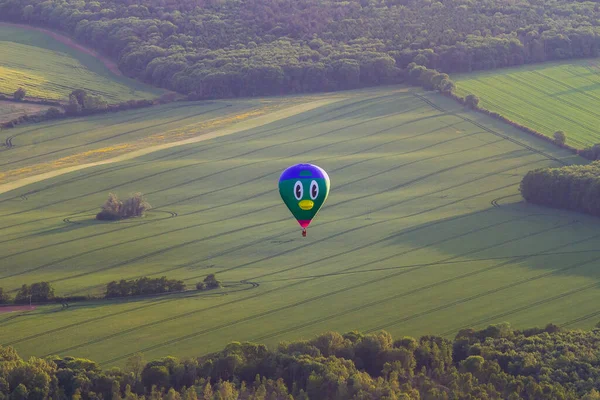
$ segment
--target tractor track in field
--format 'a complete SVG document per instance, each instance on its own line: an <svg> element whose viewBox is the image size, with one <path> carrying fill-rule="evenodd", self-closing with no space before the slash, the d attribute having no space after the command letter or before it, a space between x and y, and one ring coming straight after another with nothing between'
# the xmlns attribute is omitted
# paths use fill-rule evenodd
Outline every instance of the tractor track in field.
<svg viewBox="0 0 600 400"><path fill-rule="evenodd" d="M596 311L591 313L590 313L580 317L573 319L561 324L560 323L560 328L570 326L579 322L582 322L594 317L596 317L600 315L600 311Z"/></svg>
<svg viewBox="0 0 600 400"><path fill-rule="evenodd" d="M187 201L198 198L205 195L211 194L234 187L239 187L239 185L237 184L222 188L221 188L182 199L166 204L155 207L155 209L162 207L170 206L185 201ZM395 142L412 138L426 134L435 132L434 131L426 132L418 135L414 135L409 137L401 138L393 140L387 143ZM366 136L372 136L398 127L399 125L394 126L378 131ZM214 207L191 212L186 214L187 215L195 214L196 213L210 210L211 209L221 207L222 205ZM323 148L338 144L342 142L346 142L350 140L344 140L318 147ZM21 239L26 237L30 235L26 235L16 238L14 238L3 241L0 241L0 243ZM267 174L252 180L252 181L269 176L273 173L277 173L276 171ZM366 150L362 148L362 150L345 155L342 157L357 154ZM209 176L212 176L222 172L225 172L231 170L231 168L227 170L223 170ZM90 209L88 210L80 211L78 214L95 210L96 209ZM151 194L170 189L173 187L170 187L159 191L152 192ZM377 145L373 146L367 150L376 148L381 146L382 144ZM309 151L306 151L295 154L297 155L295 156L307 153ZM7 228L17 226L22 224L15 224L10 226L4 227ZM252 163L247 163L240 167L246 167ZM36 208L36 209L45 207L48 205L44 205ZM325 157L318 160L326 159L333 157ZM253 196L245 200L248 200L257 196ZM251 181L247 181L242 184L247 184ZM269 193L269 191L261 193L264 194ZM109 233L111 232L101 233L100 235ZM362 161L355 163L352 163L355 164L362 162ZM115 189L113 187L108 189ZM0 259L7 257L0 257ZM188 184L191 181L187 181ZM60 229L59 227L54 229ZM177 185L181 186L182 184ZM40 249L38 248L33 250ZM349 164L348 166L353 164ZM204 178L208 176L204 176Z"/></svg>
<svg viewBox="0 0 600 400"><path fill-rule="evenodd" d="M112 123L88 130L84 130L60 136L56 136L42 141L26 145L20 146L18 147L24 147L41 144L76 135L83 133L88 133L96 130L108 128L113 126L131 122L143 119L149 115L155 116L168 111L192 107L202 107L197 104L186 104L182 105L176 105L165 107L160 110L143 110L137 113L131 118ZM49 124L42 127L38 127L17 133L17 134L7 139L12 141L13 138L19 136L38 131L63 125L69 125L77 121L73 119L69 119L66 121L53 124ZM102 115L90 120L90 117L86 117L85 121L92 121L106 119L106 115ZM83 120L84 118L78 118L78 120ZM228 107L231 105L227 105L224 107Z"/></svg>
<svg viewBox="0 0 600 400"><path fill-rule="evenodd" d="M170 317L169 320L173 320L179 318L188 316L199 312L211 310L222 307L228 305L248 300L265 295L277 290L292 287L307 281L305 281L295 283L279 288L272 289L252 296L243 298L244 299L233 300L229 302L220 304L203 309L190 312L186 313L182 315ZM434 222L425 227L429 227L443 222ZM459 216L452 218L452 220L464 218L467 216ZM106 316L100 317L102 319L117 315L115 314L111 314ZM281 236L277 234L272 236L274 238ZM248 279L247 279L240 282L244 283L248 282ZM481 213L487 212L489 210L482 210ZM97 319L90 319L89 322L95 321ZM147 306L150 307L158 304L153 304ZM126 312L119 312L118 315L120 315ZM83 323L80 322L75 325L80 325ZM155 322L156 325L161 322ZM42 333L38 335L44 335ZM348 269L355 268L352 267Z"/></svg>
<svg viewBox="0 0 600 400"><path fill-rule="evenodd" d="M126 134L136 132L140 130L147 129L168 124L195 117L195 116L204 114L205 112L199 114L181 118L177 120L158 124L150 127L141 128L98 140L81 145L65 148L51 152L42 154L35 156L18 160L0 165L0 167L14 163L25 161L33 158L52 154L61 151L97 143L106 140ZM341 106L328 111L324 112L317 116L329 114L330 112L364 103L375 100L384 101L389 98L396 96L398 94L390 94L392 95L387 95L370 98L365 99ZM217 111L230 106L224 106L213 109L207 112ZM260 131L255 134L260 134L267 131ZM304 120L312 119L315 117L313 116ZM227 142L222 144L227 146ZM334 119L340 116L332 118ZM251 130L256 128L250 128ZM347 113L352 114L353 112Z"/></svg>
<svg viewBox="0 0 600 400"><path fill-rule="evenodd" d="M531 282L550 276L577 268L600 260L600 256L595 258L566 267L561 268L505 285L492 289L461 299L421 312L397 319L367 330L364 332L369 333L388 328L397 324L452 307L458 305L463 304L476 299L524 284ZM547 302L547 300L542 300L518 308L517 311L504 312L495 316L471 323L476 324L485 322L489 320L506 316L517 312L526 310ZM581 287L561 295L555 296L552 299L565 297L591 288L600 286L600 282L595 283Z"/></svg>
<svg viewBox="0 0 600 400"><path fill-rule="evenodd" d="M141 305L130 309L120 311L115 313L92 318L49 330L24 337L2 344L2 346L13 346L17 344L42 337L51 334L56 333L82 325L100 321L112 317L140 311L158 305L154 301L153 303ZM81 302L82 307L92 304L93 305L105 303L119 304L143 301L152 298L159 298L159 304L163 304L181 299L182 292L174 292L172 293L165 293L154 295L120 298L102 299L98 301ZM196 293L191 296L185 295L185 297L203 297L226 296L232 293L242 292L258 288L260 284L256 282L240 281L238 282L223 282L223 287L236 288L241 285L248 286L243 288L223 293L198 292L197 290L189 290L185 292ZM78 303L71 303L70 307L78 307Z"/></svg>
<svg viewBox="0 0 600 400"><path fill-rule="evenodd" d="M440 222L435 222L422 226L410 229L394 236L398 237L400 235L411 233L421 229L425 229L438 224L447 222L449 221L442 221ZM279 288L276 288L264 293L255 295L251 297L253 298L267 294L280 289L289 288L311 280L303 280L305 281L293 283ZM452 218L452 220L456 220L468 217L468 215L463 215ZM211 309L238 302L234 301L227 304L213 306L208 309ZM358 265L360 266L350 267L343 271L350 270L362 267L363 265ZM398 275L406 273L411 271L401 271L392 275ZM310 262L295 268L309 265L315 262ZM482 229L479 228L470 232L471 234ZM272 239L281 236L277 234L272 236ZM250 299L250 298L239 299L238 301L244 301ZM243 280L243 282L250 280L254 280L252 277L247 279ZM455 239L453 237L445 239L446 241ZM483 210L479 212L482 213L488 212L488 210ZM498 224L493 224L487 228L493 227ZM181 317L187 316L191 315L187 313ZM198 310L194 312L200 312L206 310ZM490 247L494 247L501 244L496 244ZM422 248L428 247L432 244L426 246L422 246ZM482 251L485 249L478 249L478 251ZM230 250L225 250L224 253L226 253ZM202 260L197 261L202 263ZM284 270L279 272L285 272ZM174 320L171 317L170 320Z"/></svg>
<svg viewBox="0 0 600 400"><path fill-rule="evenodd" d="M507 311L473 322L471 325L456 329L449 330L441 334L441 336L447 336L457 332L461 329L477 325L482 323L491 322L496 319L511 315L528 310L537 306L546 304L556 300L571 296L571 295L580 293L587 290L595 288L600 288L600 283L596 282L591 284L585 285L560 294L556 295ZM597 315L600 314L600 311L598 311L573 320L566 324L560 326L564 326L585 320ZM591 261L598 261L600 257Z"/></svg>
<svg viewBox="0 0 600 400"><path fill-rule="evenodd" d="M417 178L418 180L427 178L425 177L421 177L423 178ZM461 201L467 200L465 199L461 199ZM500 155L497 155L493 157L497 157ZM181 340L183 339L177 339L177 341ZM449 188L447 188L443 190L447 190ZM517 167L513 167L511 169L515 168ZM539 159L538 161L535 162L539 162ZM499 189L494 189L497 190ZM405 217L404 215L403 218ZM276 235L279 236L281 235ZM236 322L237 323L240 321ZM508 153L510 153L509 151ZM463 184L465 184L464 182ZM478 195L480 195L479 193ZM410 198L409 200L411 200ZM445 204L444 206L446 206ZM371 212L370 210L369 212ZM295 248L294 250L296 250ZM217 327L216 329L218 329Z"/></svg>
<svg viewBox="0 0 600 400"><path fill-rule="evenodd" d="M412 295L421 293L426 290L445 285L445 284L476 276L480 274L506 266L530 257L531 256L525 256L515 260L508 261L475 271L445 279L425 285L415 289L393 295L364 304L333 314L290 327L258 337L251 338L250 341L261 341L299 330L322 322L329 321L339 317L361 311L369 307L373 307L394 300ZM533 234L533 235L546 233L548 231L544 230ZM567 247L577 243L574 242L560 247ZM439 263L431 263L430 266L439 265ZM412 268L406 272L411 272L414 268ZM590 240L593 238L589 238L585 240ZM451 257L457 258L462 256ZM600 235L595 236L600 238Z"/></svg>
<svg viewBox="0 0 600 400"><path fill-rule="evenodd" d="M496 208L500 208L501 207L499 203L500 200L503 200L512 197L519 196L519 194L510 194L512 195L508 195L497 198L491 201L491 205Z"/></svg>
<svg viewBox="0 0 600 400"><path fill-rule="evenodd" d="M494 86L484 81L477 79L473 79L478 82L480 86L486 86L491 88L499 92L504 95L517 99L530 106L539 110L544 114L550 114L567 121L577 126L580 130L585 131L589 134L595 132L593 126L588 126L576 120L571 118L564 114L560 114L554 113L549 109L543 106L538 103L534 104L529 100L503 89ZM566 100L555 97L553 98L566 105ZM582 144L584 144L575 139L571 139L572 142L576 142ZM516 81L516 78L511 79Z"/></svg>
<svg viewBox="0 0 600 400"><path fill-rule="evenodd" d="M328 207L334 207L351 201L358 200L387 192L391 190L396 190L440 173L449 171L450 170L483 161L488 161L494 158L499 157L503 154L511 153L514 151L510 151L505 153L485 157L459 164L452 167L445 168L436 172L428 174L396 186L383 190L379 192L361 196L353 199L340 202L334 204ZM253 228L284 221L286 219L281 219L273 221L264 222L226 232L220 234L185 242L132 259L130 262L137 261L155 255L182 247L189 244L194 244L230 233L234 233L241 230ZM76 257L94 252L100 249L86 250L85 252L74 255L30 269L21 271L0 277L2 279L21 275L37 271L44 268L49 267L57 263L67 261ZM149 238L187 229L190 227L182 227L174 230L157 234L147 237L135 239L127 242L130 243ZM56 282L79 277L78 275L73 276L51 281ZM97 271L113 268L112 266L103 268ZM483 178L473 178L472 181L476 181ZM373 225L384 222L380 221L370 224ZM125 244L125 243L119 243L108 247ZM121 266L125 264L120 263L116 266ZM467 151L468 150L462 150L458 152Z"/></svg>
<svg viewBox="0 0 600 400"><path fill-rule="evenodd" d="M453 114L457 117L476 126L485 131L494 135L502 138L509 141L534 153L541 155L546 158L550 160L554 161L562 165L569 165L569 164L543 151L536 149L509 136L502 134L491 129L469 118L465 117L461 115ZM448 112L441 107L435 104L423 96L414 92L413 95L419 98L426 103L437 110L441 112L447 113Z"/></svg>
<svg viewBox="0 0 600 400"><path fill-rule="evenodd" d="M393 300L422 292L452 282L471 277L518 262L533 256L533 255L520 256L518 260L510 260L478 270L449 278L400 293L357 306L347 310L310 321L259 337L250 339L251 341L263 340L278 336L285 333L289 333L318 323L331 320L341 316L346 315ZM470 254L486 250L488 248L484 248L453 256L445 259L438 262L434 262L406 269L401 273L407 273L425 267L440 265L454 259L464 257ZM524 238L528 238L545 233L553 229L559 229L572 223L568 223L563 225L535 232L528 235ZM581 242L595 238L600 237L600 235L596 235L595 237L589 238L558 247L568 247ZM327 276L334 276L335 272L331 274L324 274L318 277ZM491 247L495 247L507 243L500 243ZM512 239L510 241L522 240L523 238ZM469 234L476 233L471 231ZM511 222L511 220L504 222ZM556 248L552 247L551 250Z"/></svg>
<svg viewBox="0 0 600 400"><path fill-rule="evenodd" d="M223 105L222 107L210 110L211 111L204 111L194 115L185 117L178 118L178 119L160 123L147 127L139 128L120 133L100 139L95 140L81 144L71 146L36 155L23 158L18 160L5 163L0 163L0 167L27 161L54 154L99 143L119 137L145 130L183 121L189 119L211 112L226 108L228 107ZM63 137L69 136L67 134Z"/></svg>
<svg viewBox="0 0 600 400"><path fill-rule="evenodd" d="M137 115L132 118L118 122L112 123L90 130L86 130L80 131L75 133L56 137L32 144L28 145L20 146L18 147L24 147L52 141L77 134L90 132L94 130L106 128L116 125L124 123L130 122L141 119L148 115L155 115L161 113L165 111L171 111L180 107L169 107L162 110L151 112L146 111L141 113L143 115ZM38 127L20 132L12 136L8 137L5 141L4 146L8 148L13 147L12 141L15 137L38 131L45 129L63 125L68 125L74 122L73 118L59 123L49 124L43 127ZM105 115L101 118L104 119Z"/></svg>
<svg viewBox="0 0 600 400"><path fill-rule="evenodd" d="M175 212L171 211L161 210L149 209L148 213L156 212L169 214L168 218L173 218L179 215ZM68 217L63 219L63 222L67 223L72 224L82 225L84 223L77 221L73 221L72 218ZM133 219L117 221L121 223L146 222L138 219ZM88 216L90 215L94 216L96 214L88 214ZM162 220L166 218L161 218L157 220ZM71 242L73 241L68 241Z"/></svg>
<svg viewBox="0 0 600 400"><path fill-rule="evenodd" d="M139 260L181 247L186 245L211 239L215 237L237 232L241 230L284 221L286 219L274 220L276 221L265 222L242 228L232 231L224 232L218 235L214 235L206 238L202 238L180 244L162 249L149 254L143 255L115 265L103 268L101 270L110 269L116 267L121 266L134 261ZM413 200L446 190L462 186L466 184L478 181L494 175L498 173L504 172L526 165L539 162L538 160L507 168L503 170L490 173L478 178L471 179L466 182L451 186L450 187L428 193L409 199L404 200L398 203L393 203L375 210L371 210L367 212L379 211ZM67 261L70 259L96 251L103 250L120 245L125 243L119 243L97 249L91 250L45 264L29 270L20 272L2 277L5 278L21 275L51 266L57 263ZM91 272L63 278L52 282L62 281L85 275L92 273L99 272L100 270L96 270ZM244 264L242 266L234 267L221 271L223 272L252 264L259 261L257 261ZM130 243L150 238L148 237L143 237L127 242ZM451 203L451 205L476 196L470 196L467 198L458 200ZM407 216L403 216L398 218L405 218L421 214L424 212L420 212ZM170 231L150 236L154 237L174 232ZM179 228L174 231L178 231L189 228L190 226L187 227ZM378 224L384 221L378 221L367 226L369 226ZM336 220L323 223L325 224L338 222ZM274 256L259 260L262 261L274 257ZM337 203L329 207L333 207L341 203ZM389 191L387 190L383 190L380 194ZM444 205L433 209L440 208L446 206ZM508 187L514 185L514 183L506 186ZM364 213L357 216L365 215L367 213ZM205 223L199 224L204 226ZM206 259L202 261L208 261Z"/></svg>
<svg viewBox="0 0 600 400"><path fill-rule="evenodd" d="M138 350L144 352L154 350L158 348L192 338L241 323L246 322L295 307L314 301L338 294L357 288L382 281L411 271L401 271L396 273L357 284L349 287L343 288L306 299L270 310L223 324L190 334L171 339L167 341ZM274 289L263 293L266 294L278 290L295 286L312 280L310 279ZM130 356L132 354L127 354L100 362L110 364ZM502 244L489 245L489 248L497 247ZM476 250L479 251L487 250L486 248ZM511 241L521 240L519 237ZM241 299L238 301L243 301L247 299ZM358 267L352 267L348 269L357 268ZM130 331L126 333L132 333Z"/></svg>
<svg viewBox="0 0 600 400"><path fill-rule="evenodd" d="M42 208L72 200L103 192L145 179L152 178L162 174L173 172L186 168L211 163L227 161L245 156L272 147L280 145L288 145L299 141L311 139L352 127L359 124L351 124L344 127L321 133L311 137L293 140L288 142L280 143L263 148L257 149L218 160L203 161L165 170L138 178L113 186L105 188L92 192L51 203L30 209L2 215L0 217L10 216L20 214L31 211L36 211ZM283 129L283 131L260 136L262 139L284 133L290 130L290 126L276 127L271 129L240 137L240 139L245 139L250 136L260 135L262 133L275 131ZM361 101L340 106L328 112L323 112L322 115L328 114L332 111L340 110L347 107L354 106L357 104L366 102L374 99L367 99ZM343 114L332 117L319 122L328 122L346 116L356 114L356 109ZM196 181L201 178L185 182L169 188L161 190L162 191L177 187ZM315 117L302 119L290 125L292 126L299 122L311 120ZM228 141L217 146L213 146L212 149L229 145ZM389 115L376 118L379 119L391 116ZM370 107L368 105L358 109ZM0 229L4 229L13 226L8 226ZM380 102L386 101L379 98ZM92 210L84 210L83 213ZM158 193L158 190L151 193ZM246 163L244 166L251 165ZM403 112L397 113L402 114Z"/></svg>

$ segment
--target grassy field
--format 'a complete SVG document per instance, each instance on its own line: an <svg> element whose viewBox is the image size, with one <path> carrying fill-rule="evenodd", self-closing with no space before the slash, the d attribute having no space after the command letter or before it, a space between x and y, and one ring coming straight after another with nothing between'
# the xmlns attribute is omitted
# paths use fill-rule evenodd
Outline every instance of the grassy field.
<svg viewBox="0 0 600 400"><path fill-rule="evenodd" d="M557 131L561 130L566 133L568 144L578 148L583 148L600 142L600 63L596 60L581 60L567 62L538 64L521 67L451 76L457 82L457 95L476 94L480 99L480 106L499 113L521 124L532 128L550 137Z"/></svg>
<svg viewBox="0 0 600 400"><path fill-rule="evenodd" d="M0 285L12 293L24 283L46 280L52 282L58 294L98 294L111 279L159 276L182 279L191 287L212 272L227 285L215 293L191 293L125 301L78 303L63 311L59 306L46 306L25 314L0 314L0 344L14 346L22 356L56 354L93 358L105 366L122 365L129 355L142 350L148 359L166 355L188 356L216 350L233 340L252 340L273 346L280 341L305 338L327 330L372 332L383 328L396 335L440 334L450 337L460 328L505 321L522 328L554 322L571 327L591 327L600 319L599 220L581 215L523 204L517 189L522 176L532 168L584 161L478 113L467 113L454 101L432 94L423 95L406 90L345 93L347 99L236 134L154 153L134 160L80 171L0 195ZM276 181L284 168L298 162L313 162L328 171L331 179L331 194L305 237L279 198ZM122 196L134 191L143 191L153 208L145 219L108 223L96 222L93 218L110 190Z"/></svg>
<svg viewBox="0 0 600 400"><path fill-rule="evenodd" d="M116 103L132 99L149 99L158 97L163 91L122 76L115 75L99 59L71 47L43 33L16 27L0 26L0 81L0 93L10 95L21 86L27 90L27 96L55 100L68 100L69 93L75 89L83 89L106 98L109 103Z"/></svg>

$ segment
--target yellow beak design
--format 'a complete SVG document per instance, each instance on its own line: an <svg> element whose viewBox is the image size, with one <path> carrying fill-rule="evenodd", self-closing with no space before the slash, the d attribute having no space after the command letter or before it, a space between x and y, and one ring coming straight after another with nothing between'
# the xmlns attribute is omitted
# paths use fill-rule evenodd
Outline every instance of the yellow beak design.
<svg viewBox="0 0 600 400"><path fill-rule="evenodd" d="M303 200L299 202L299 207L303 210L310 210L313 208L314 204L314 202L310 200Z"/></svg>

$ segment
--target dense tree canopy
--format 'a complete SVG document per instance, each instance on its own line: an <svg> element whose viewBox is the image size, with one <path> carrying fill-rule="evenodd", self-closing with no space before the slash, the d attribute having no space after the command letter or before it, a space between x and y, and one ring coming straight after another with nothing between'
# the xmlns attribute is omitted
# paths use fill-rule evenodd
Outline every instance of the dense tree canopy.
<svg viewBox="0 0 600 400"><path fill-rule="evenodd" d="M183 360L167 357L146 363L139 353L127 359L124 369L114 368L104 371L93 361L81 358L52 356L42 359L32 357L26 362L10 347L0 347L0 399L39 400L50 398L56 400L71 399L118 400L167 399L171 400L298 399L468 399L600 399L600 329L589 331L564 331L551 324L543 329L513 330L506 322L478 331L467 329L460 331L453 341L434 336L393 338L389 333L383 331L370 334L326 332L309 340L282 344L270 351L263 344L232 342L220 352Z"/></svg>
<svg viewBox="0 0 600 400"><path fill-rule="evenodd" d="M116 59L121 70L127 75L199 98L259 95L344 89L402 81L404 68L411 62L445 73L486 69L566 58L597 56L600 39L600 7L599 3L561 0L514 0L499 2L495 0L204 0L101 0L84 2L80 0L0 0L0 19L46 26L64 31Z"/></svg>
<svg viewBox="0 0 600 400"><path fill-rule="evenodd" d="M520 184L520 191L526 201L537 204L581 212L596 216L600 216L600 165L600 161L595 161L587 165L575 165L558 168L540 168L527 173Z"/></svg>

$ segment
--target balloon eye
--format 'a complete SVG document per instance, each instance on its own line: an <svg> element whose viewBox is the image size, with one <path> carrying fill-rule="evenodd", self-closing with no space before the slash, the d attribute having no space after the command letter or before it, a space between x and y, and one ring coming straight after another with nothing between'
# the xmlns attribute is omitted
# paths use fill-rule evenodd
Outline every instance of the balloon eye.
<svg viewBox="0 0 600 400"><path fill-rule="evenodd" d="M297 200L301 200L303 195L303 187L301 182L299 181L298 180L295 184L294 189L294 194Z"/></svg>
<svg viewBox="0 0 600 400"><path fill-rule="evenodd" d="M315 200L317 197L319 192L319 188L317 182L313 180L311 183L310 188L310 195L312 200Z"/></svg>

